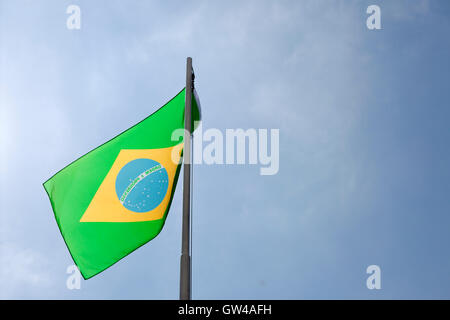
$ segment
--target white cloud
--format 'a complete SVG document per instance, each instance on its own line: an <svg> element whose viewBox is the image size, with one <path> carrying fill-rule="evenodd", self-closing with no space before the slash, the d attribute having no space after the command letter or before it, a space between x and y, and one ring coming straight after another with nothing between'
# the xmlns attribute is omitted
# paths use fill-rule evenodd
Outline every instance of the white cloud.
<svg viewBox="0 0 450 320"><path fill-rule="evenodd" d="M48 266L48 261L40 254L29 249L25 249L14 244L10 243L0 243L0 254L1 258L0 271L0 299L20 298L26 292L30 293L37 292L48 289L52 284L50 276L46 270Z"/></svg>
<svg viewBox="0 0 450 320"><path fill-rule="evenodd" d="M10 152L13 145L13 138L14 134L13 127L14 129L13 119L11 114L12 106L7 104L5 97L5 93L3 89L4 88L0 88L0 96L2 97L0 103L0 173L3 175L7 171L8 159L7 157Z"/></svg>

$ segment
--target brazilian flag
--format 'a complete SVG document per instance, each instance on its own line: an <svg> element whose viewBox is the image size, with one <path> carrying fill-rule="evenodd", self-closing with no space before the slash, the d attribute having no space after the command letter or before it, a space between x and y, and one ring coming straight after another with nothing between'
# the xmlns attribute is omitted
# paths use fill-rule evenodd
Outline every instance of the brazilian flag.
<svg viewBox="0 0 450 320"><path fill-rule="evenodd" d="M61 170L43 184L49 197L58 226L74 261L85 279L90 278L109 267L139 247L156 237L162 229L169 210L180 170L183 142L178 140L173 142L172 133L178 129L184 129L185 88L165 105L137 124L107 142L84 155ZM192 97L192 121L200 121L200 105L195 91Z"/></svg>

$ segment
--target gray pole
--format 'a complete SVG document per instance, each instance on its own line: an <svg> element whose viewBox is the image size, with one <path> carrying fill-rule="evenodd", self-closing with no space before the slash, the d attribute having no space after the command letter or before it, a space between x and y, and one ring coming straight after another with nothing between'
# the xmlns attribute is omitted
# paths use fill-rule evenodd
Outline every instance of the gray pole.
<svg viewBox="0 0 450 320"><path fill-rule="evenodd" d="M184 176L183 181L183 210L182 233L182 248L180 266L180 300L191 300L191 278L190 243L190 213L191 203L190 205L191 195L190 189L191 181L191 143L192 121L192 108L191 104L193 87L192 57L188 57L186 67L185 122L184 153L184 167L183 172Z"/></svg>

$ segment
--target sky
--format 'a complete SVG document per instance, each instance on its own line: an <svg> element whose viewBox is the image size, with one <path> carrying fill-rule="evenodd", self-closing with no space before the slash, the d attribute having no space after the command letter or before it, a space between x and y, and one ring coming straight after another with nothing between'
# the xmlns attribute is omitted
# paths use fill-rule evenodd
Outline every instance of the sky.
<svg viewBox="0 0 450 320"><path fill-rule="evenodd" d="M0 299L177 299L179 294L179 262L181 247L182 178L180 179L164 229L159 236L94 278L82 282L79 291L66 288L67 270L73 263L57 226L42 183L66 165L151 114L184 87L186 56L192 56L202 108L203 129L280 129L280 167L277 175L260 176L258 165L194 165L193 190L193 299L450 299L450 150L449 146L450 94L450 3L446 0L407 0L201 1L24 1L0 0ZM74 4L81 8L81 29L72 31L66 27L67 7ZM381 10L381 30L369 30L366 25L368 5L378 5ZM381 290L368 290L366 267L377 264L381 270Z"/></svg>

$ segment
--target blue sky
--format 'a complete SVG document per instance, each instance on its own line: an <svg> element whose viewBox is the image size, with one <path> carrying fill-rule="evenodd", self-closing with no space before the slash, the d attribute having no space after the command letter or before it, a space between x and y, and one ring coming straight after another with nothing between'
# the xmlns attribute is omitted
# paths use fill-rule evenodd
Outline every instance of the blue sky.
<svg viewBox="0 0 450 320"><path fill-rule="evenodd" d="M42 183L62 167L152 113L184 87L186 56L192 56L197 76L196 84L202 103L204 128L276 128L280 130L280 172L273 176L260 176L258 165L198 165L194 169L193 299L333 299L450 298L450 200L449 102L450 98L450 4L447 0L383 1L188 1L0 1L0 298L113 299L177 299L181 240L181 186L180 182L164 230L157 238L96 277L81 283L81 290L66 289L67 267L73 263L55 222ZM382 30L371 31L366 28L366 8L373 3L381 7ZM382 268L382 290L366 289L366 268L374 263ZM66 29L66 9L71 3L81 6L81 30Z"/></svg>

